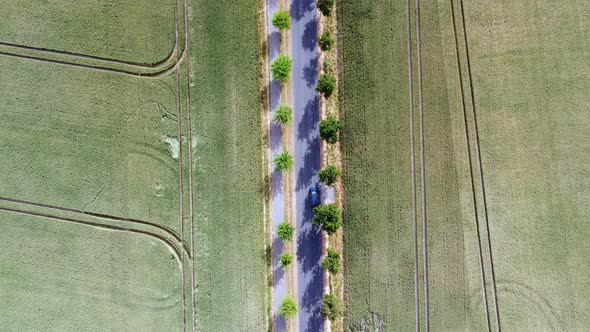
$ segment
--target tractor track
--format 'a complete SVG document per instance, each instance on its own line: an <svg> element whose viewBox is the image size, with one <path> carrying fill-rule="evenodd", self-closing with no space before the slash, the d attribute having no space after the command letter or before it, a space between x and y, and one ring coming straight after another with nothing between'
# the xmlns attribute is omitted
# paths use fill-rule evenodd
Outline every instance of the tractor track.
<svg viewBox="0 0 590 332"><path fill-rule="evenodd" d="M450 0L452 22L458 72L460 87L465 132L465 136L467 151L470 176L472 197L474 204L474 216L478 243L481 278L483 293L483 300L485 305L485 309L488 331L491 331L491 325L488 301L487 285L484 264L480 226L479 214L475 187L474 170L473 162L471 154L471 149L466 102L462 70L462 66L458 42L456 19L454 8L454 0Z"/></svg>
<svg viewBox="0 0 590 332"><path fill-rule="evenodd" d="M31 207L44 208L52 210L72 213L116 222L124 222L141 225L152 228L155 228L163 232L174 240L175 243L190 257L189 253L190 253L189 249L182 242L179 236L171 230L165 227L152 222L145 221L137 219L119 217L98 213L85 211L77 209L61 207L40 203L31 202L22 200L2 197L0 197L0 202L8 202ZM0 209L9 209L7 208L0 207ZM17 210L21 212L25 210ZM120 226L112 226L116 228ZM157 235L157 233L153 232L152 233Z"/></svg>
<svg viewBox="0 0 590 332"><path fill-rule="evenodd" d="M423 233L422 234L424 265L423 269L424 283L424 297L425 327L426 331L430 331L430 321L429 316L430 310L429 296L428 261L428 245L426 197L425 145L424 107L423 93L422 60L420 21L420 0L416 0L416 35L417 53L418 77L419 113L420 149L421 196Z"/></svg>
<svg viewBox="0 0 590 332"><path fill-rule="evenodd" d="M420 298L419 275L419 260L418 237L417 208L417 192L416 187L417 183L416 172L415 140L414 107L413 102L414 98L413 83L413 70L412 47L412 33L411 4L411 0L406 0L407 30L408 64L409 94L409 114L411 161L412 195L412 205L413 209L412 213L413 229L414 259L414 283L415 305L415 311L416 331L420 332Z"/></svg>
<svg viewBox="0 0 590 332"><path fill-rule="evenodd" d="M52 59L34 55L28 55L8 52L0 49L0 55L30 60L69 66L78 68L82 68L133 76L153 78L157 78L165 76L178 69L185 56L188 57L186 46L187 39L184 38L185 44L181 53L179 51L180 41L179 34L179 16L178 12L179 4L179 0L175 0L175 44L173 49L166 58L158 62L152 64L113 59L104 57L82 54L73 52L56 50L10 43L4 42L0 42L0 46L16 49L60 56L71 59L75 59L97 61L110 64L129 67L128 69L124 69L94 64L78 63L65 60ZM188 24L188 16L185 12L184 19L185 28ZM181 54L180 58L177 54ZM187 7L185 2L185 8Z"/></svg>
<svg viewBox="0 0 590 332"><path fill-rule="evenodd" d="M481 153L481 149L478 123L474 88L468 42L465 15L464 4L463 0L459 0L462 19L463 35L465 47L465 51L469 81L469 86L471 94L471 101L473 113L474 133L475 133L477 156L479 164L479 174L482 190L482 197L484 209L488 250L490 261L490 269L492 281L492 286L495 310L495 316L497 322L496 331L501 332L501 324L499 306L498 302L495 272L492 249L492 243L489 228L489 217L484 177L484 173Z"/></svg>
<svg viewBox="0 0 590 332"><path fill-rule="evenodd" d="M164 243L168 247L169 247L174 254L175 258L180 262L180 258L183 254L188 256L189 252L182 246L170 240L165 237L153 232L121 226L116 226L94 222L80 220L72 218L55 216L50 214L16 209L12 208L0 207L0 211L8 212L10 213L30 216L53 220L68 223L85 225L108 230L127 232L145 235L156 239Z"/></svg>

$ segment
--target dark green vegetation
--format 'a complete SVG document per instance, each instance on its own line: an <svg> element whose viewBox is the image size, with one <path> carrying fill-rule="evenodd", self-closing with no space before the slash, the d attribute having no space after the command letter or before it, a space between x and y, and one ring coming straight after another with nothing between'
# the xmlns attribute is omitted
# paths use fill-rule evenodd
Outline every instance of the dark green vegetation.
<svg viewBox="0 0 590 332"><path fill-rule="evenodd" d="M327 185L333 185L341 174L341 171L336 167L332 165L329 165L322 169L319 173L319 177L320 181Z"/></svg>
<svg viewBox="0 0 590 332"><path fill-rule="evenodd" d="M318 41L319 46L322 51L330 51L334 45L335 41L331 34L328 32L324 32L319 36Z"/></svg>
<svg viewBox="0 0 590 332"><path fill-rule="evenodd" d="M488 330L495 328L499 325L506 330L579 330L588 325L588 318L578 313L589 310L581 295L590 283L584 258L589 249L582 235L588 233L588 176L587 134L589 97L586 78L590 69L584 57L590 46L583 33L588 27L580 1L566 4L543 1L533 3L465 1L465 18L461 14L460 1L421 2L421 18L425 147L428 230L429 314L431 330ZM345 330L415 330L414 258L410 124L406 3L380 0L375 2L339 1L340 109L344 126L341 135L344 158L345 212ZM419 130L419 120L415 10L412 6L413 58L417 187L419 307L422 329L425 321ZM470 58L464 42L463 18L466 24Z"/></svg>
<svg viewBox="0 0 590 332"><path fill-rule="evenodd" d="M331 15L334 8L335 0L317 0L317 6L322 13L322 14L326 16L330 16Z"/></svg>
<svg viewBox="0 0 590 332"><path fill-rule="evenodd" d="M283 299L283 301L279 309L278 313L284 317L284 318L288 320L294 318L297 314L298 309L297 308L297 304L294 298L288 296Z"/></svg>
<svg viewBox="0 0 590 332"><path fill-rule="evenodd" d="M334 117L328 117L320 122L319 127L320 137L326 141L331 144L335 144L338 140L338 132L342 129L342 125L339 120Z"/></svg>
<svg viewBox="0 0 590 332"><path fill-rule="evenodd" d="M268 329L265 325L265 289L264 235L262 201L263 190L262 171L263 150L260 133L261 129L258 60L259 48L257 27L258 1L223 1L195 0L190 3L193 17L190 34L192 88L191 93L195 149L194 180L196 241L197 317L200 331L262 331Z"/></svg>
<svg viewBox="0 0 590 332"><path fill-rule="evenodd" d="M285 104L280 104L275 111L274 120L282 125L288 124L292 121L293 111L291 107Z"/></svg>
<svg viewBox="0 0 590 332"><path fill-rule="evenodd" d="M329 74L322 74L319 78L318 83L316 87L316 91L322 94L325 98L329 98L332 94L334 90L336 87L336 79L333 75ZM329 67L329 62L325 62L324 65L328 64Z"/></svg>
<svg viewBox="0 0 590 332"><path fill-rule="evenodd" d="M281 255L280 260L280 264L283 268L287 268L292 262L293 261L293 257L291 254L285 253Z"/></svg>
<svg viewBox="0 0 590 332"><path fill-rule="evenodd" d="M333 249L327 249L327 254L326 258L322 261L322 266L331 273L334 274L338 273L340 270L340 253L337 251Z"/></svg>
<svg viewBox="0 0 590 332"><path fill-rule="evenodd" d="M294 160L292 156L286 151L276 156L273 161L275 166L275 169L280 172L283 172L288 170L292 168L294 164Z"/></svg>
<svg viewBox="0 0 590 332"><path fill-rule="evenodd" d="M290 224L287 222L283 222L278 226L277 231L278 237L283 241L288 241L292 240L294 233L294 227Z"/></svg>
<svg viewBox="0 0 590 332"><path fill-rule="evenodd" d="M326 205L319 205L314 208L314 215L313 224L319 226L330 235L334 234L341 226L340 209L334 204L328 204Z"/></svg>
<svg viewBox="0 0 590 332"><path fill-rule="evenodd" d="M323 297L322 307L321 311L324 316L329 318L332 322L342 315L343 310L343 306L335 296L330 294L328 294Z"/></svg>
<svg viewBox="0 0 590 332"><path fill-rule="evenodd" d="M272 23L278 30L282 32L282 31L290 29L291 25L291 18L288 12L283 10L279 10L274 14L272 19Z"/></svg>
<svg viewBox="0 0 590 332"><path fill-rule="evenodd" d="M276 59L271 65L272 79L279 81L284 84L290 79L292 68L293 60L289 57L285 55L279 55Z"/></svg>

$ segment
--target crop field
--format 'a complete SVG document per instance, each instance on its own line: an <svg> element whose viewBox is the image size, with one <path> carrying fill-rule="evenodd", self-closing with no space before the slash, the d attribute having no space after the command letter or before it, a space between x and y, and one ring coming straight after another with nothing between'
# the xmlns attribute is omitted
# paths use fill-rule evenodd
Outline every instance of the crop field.
<svg viewBox="0 0 590 332"><path fill-rule="evenodd" d="M1 238L0 305L2 329L10 331L49 329L58 331L119 330L187 331L252 330L265 329L265 267L264 259L262 149L258 85L258 46L256 1L226 4L197 1L88 1L73 5L65 1L47 1L34 6L25 1L13 0L0 3L0 118L0 212ZM241 14L226 22L218 20L217 9ZM228 36L223 43L214 39L220 32Z"/></svg>
<svg viewBox="0 0 590 332"><path fill-rule="evenodd" d="M347 303L344 329L370 331L377 327L387 330L415 329L417 316L423 329L427 324L434 330L546 330L582 330L589 324L584 290L590 285L585 257L590 248L584 239L590 228L584 221L589 219L588 165L590 158L588 129L588 76L590 69L587 59L590 43L586 38L588 5L580 1L556 4L544 0L525 3L443 0L420 2L420 51L417 47L416 8L411 1L411 46L408 50L408 22L405 2L376 1L371 4L349 1L340 3L341 108L345 124L343 139L345 171L345 296ZM413 202L410 112L414 112L416 194ZM424 159L427 232L424 237L422 205L422 150ZM413 207L416 206L416 239L414 243ZM413 88L413 106L410 110L410 83ZM408 53L413 66L410 78ZM425 254L428 275L424 274ZM424 136L419 131L423 119ZM424 149L419 144L424 137Z"/></svg>

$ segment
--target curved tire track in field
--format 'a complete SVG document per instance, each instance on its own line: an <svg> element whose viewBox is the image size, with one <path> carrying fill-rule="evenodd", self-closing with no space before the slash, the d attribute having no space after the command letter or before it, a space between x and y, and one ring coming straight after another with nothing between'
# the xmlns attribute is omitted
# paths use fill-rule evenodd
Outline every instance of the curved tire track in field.
<svg viewBox="0 0 590 332"><path fill-rule="evenodd" d="M451 12L456 55L457 64L460 87L460 92L462 103L463 117L464 121L465 135L467 151L470 176L472 197L474 204L474 214L477 237L478 245L478 251L480 264L481 278L483 293L483 300L485 307L485 311L488 329L488 331L491 331L491 324L489 310L486 275L484 267L484 263L482 245L477 197L475 189L474 168L471 153L471 145L469 137L469 131L467 114L466 99L462 71L462 67L459 49L456 22L456 18L454 10L454 0L450 0Z"/></svg>
<svg viewBox="0 0 590 332"><path fill-rule="evenodd" d="M424 277L424 294L425 316L425 327L426 331L430 331L429 309L430 305L429 300L428 263L428 247L427 220L426 197L426 187L425 154L424 106L423 95L422 58L420 20L420 0L416 0L416 33L418 73L419 111L420 119L419 117L420 138L421 192L422 209L423 237L422 239L423 243L424 269L423 273Z"/></svg>
<svg viewBox="0 0 590 332"><path fill-rule="evenodd" d="M184 243L183 244L179 236L172 231L165 227L152 222L129 218L118 217L99 213L91 212L75 209L54 206L46 204L30 202L11 198L0 197L0 202L7 202L32 207L41 208L87 216L119 223L123 223L140 225L149 228L153 229L153 231L146 231L136 230L136 232L143 232L156 238L163 239L174 247L177 257L180 261L180 251L191 258L190 252ZM106 228L112 227L119 230L128 230L133 231L133 228L121 226L112 226L104 224L83 221L71 218L64 218L47 214L23 210L0 207L0 210L12 212L16 212L61 220L71 219L70 222L93 225ZM163 233L164 235L158 234Z"/></svg>
<svg viewBox="0 0 590 332"><path fill-rule="evenodd" d="M418 237L417 210L417 200L416 187L417 181L416 177L415 144L414 106L413 105L414 96L413 85L413 72L412 49L412 37L411 0L406 0L407 30L408 64L409 94L409 113L411 160L412 194L412 203L413 209L412 213L413 227L414 259L414 282L415 304L415 309L416 331L420 332L420 307L419 272L419 260Z"/></svg>
<svg viewBox="0 0 590 332"><path fill-rule="evenodd" d="M469 79L469 86L471 94L471 101L473 113L474 133L475 133L477 156L479 164L479 174L482 190L482 199L483 201L486 229L488 252L490 261L490 269L492 281L492 286L495 310L495 316L497 323L497 331L501 332L501 323L497 292L495 272L492 249L492 243L489 228L489 215L488 210L483 167L479 134L475 96L473 80L467 35L464 5L463 0L459 0L462 19L463 34L468 75Z"/></svg>
<svg viewBox="0 0 590 332"><path fill-rule="evenodd" d="M0 55L8 56L23 59L45 62L75 67L135 76L155 78L164 76L176 70L179 66L185 56L187 38L184 39L185 43L179 58L179 12L179 0L176 0L174 5L175 11L175 44L173 49L166 58L158 62L152 64L121 60L77 53L16 44L0 42L1 46L40 53L58 55L66 58L97 61L107 64L119 65L128 67L128 69L123 69L95 64L88 64L72 62L65 60L51 59L39 56L14 53L4 51L0 49ZM185 13L184 18L186 27L188 24L188 15Z"/></svg>

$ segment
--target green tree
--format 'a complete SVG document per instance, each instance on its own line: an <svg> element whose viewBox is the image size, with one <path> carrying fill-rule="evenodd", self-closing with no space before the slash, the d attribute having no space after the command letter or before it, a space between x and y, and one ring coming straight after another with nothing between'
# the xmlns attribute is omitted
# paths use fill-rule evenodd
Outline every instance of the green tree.
<svg viewBox="0 0 590 332"><path fill-rule="evenodd" d="M293 258L291 254L285 253L280 256L280 263L283 268L287 268L292 262Z"/></svg>
<svg viewBox="0 0 590 332"><path fill-rule="evenodd" d="M320 181L327 185L333 185L341 174L340 170L336 167L332 165L329 165L322 169L319 173L319 177Z"/></svg>
<svg viewBox="0 0 590 332"><path fill-rule="evenodd" d="M319 226L330 235L334 234L341 226L341 222L340 211L338 207L334 204L330 204L326 205L321 205L314 208L315 216L314 214L313 224Z"/></svg>
<svg viewBox="0 0 590 332"><path fill-rule="evenodd" d="M318 43L322 51L327 51L331 50L335 42L334 38L332 36L328 31L322 33L318 39Z"/></svg>
<svg viewBox="0 0 590 332"><path fill-rule="evenodd" d="M318 0L317 2L317 6L324 16L330 16L334 5L334 0Z"/></svg>
<svg viewBox="0 0 590 332"><path fill-rule="evenodd" d="M324 316L329 318L332 322L342 315L343 311L343 306L340 302L334 295L330 294L326 294L323 298L323 303L321 312Z"/></svg>
<svg viewBox="0 0 590 332"><path fill-rule="evenodd" d="M321 74L316 87L316 91L322 94L325 98L329 98L332 94L336 86L336 79L333 75L327 74Z"/></svg>
<svg viewBox="0 0 590 332"><path fill-rule="evenodd" d="M285 55L279 55L275 61L271 65L271 69L272 75L274 80L277 80L284 84L289 80L291 73L293 61L292 59Z"/></svg>
<svg viewBox="0 0 590 332"><path fill-rule="evenodd" d="M323 268L329 271L330 273L335 274L339 272L340 268L340 255L338 251L332 249L328 249L327 252L327 257L323 260L322 264Z"/></svg>
<svg viewBox="0 0 590 332"><path fill-rule="evenodd" d="M342 128L342 124L335 118L330 116L326 119L321 121L319 127L320 132L320 136L329 143L332 144L336 143L338 139L338 133Z"/></svg>
<svg viewBox="0 0 590 332"><path fill-rule="evenodd" d="M293 166L294 162L293 158L289 153L285 151L274 158L275 169L280 172L282 172L288 170Z"/></svg>
<svg viewBox="0 0 590 332"><path fill-rule="evenodd" d="M278 106L275 112L274 116L274 120L282 125L289 124L292 120L292 114L293 112L291 107L285 104L280 104L282 105Z"/></svg>
<svg viewBox="0 0 590 332"><path fill-rule="evenodd" d="M278 225L277 231L278 237L283 241L288 241L292 240L294 232L294 227L290 224L286 222L284 222Z"/></svg>
<svg viewBox="0 0 590 332"><path fill-rule="evenodd" d="M291 25L291 18L288 12L284 10L278 10L273 16L272 20L272 24L280 31L282 32L282 31L290 29Z"/></svg>
<svg viewBox="0 0 590 332"><path fill-rule="evenodd" d="M291 297L290 298L289 296L284 298L279 309L279 314L281 315L287 320L291 319L295 317L297 313L297 304L295 300Z"/></svg>

